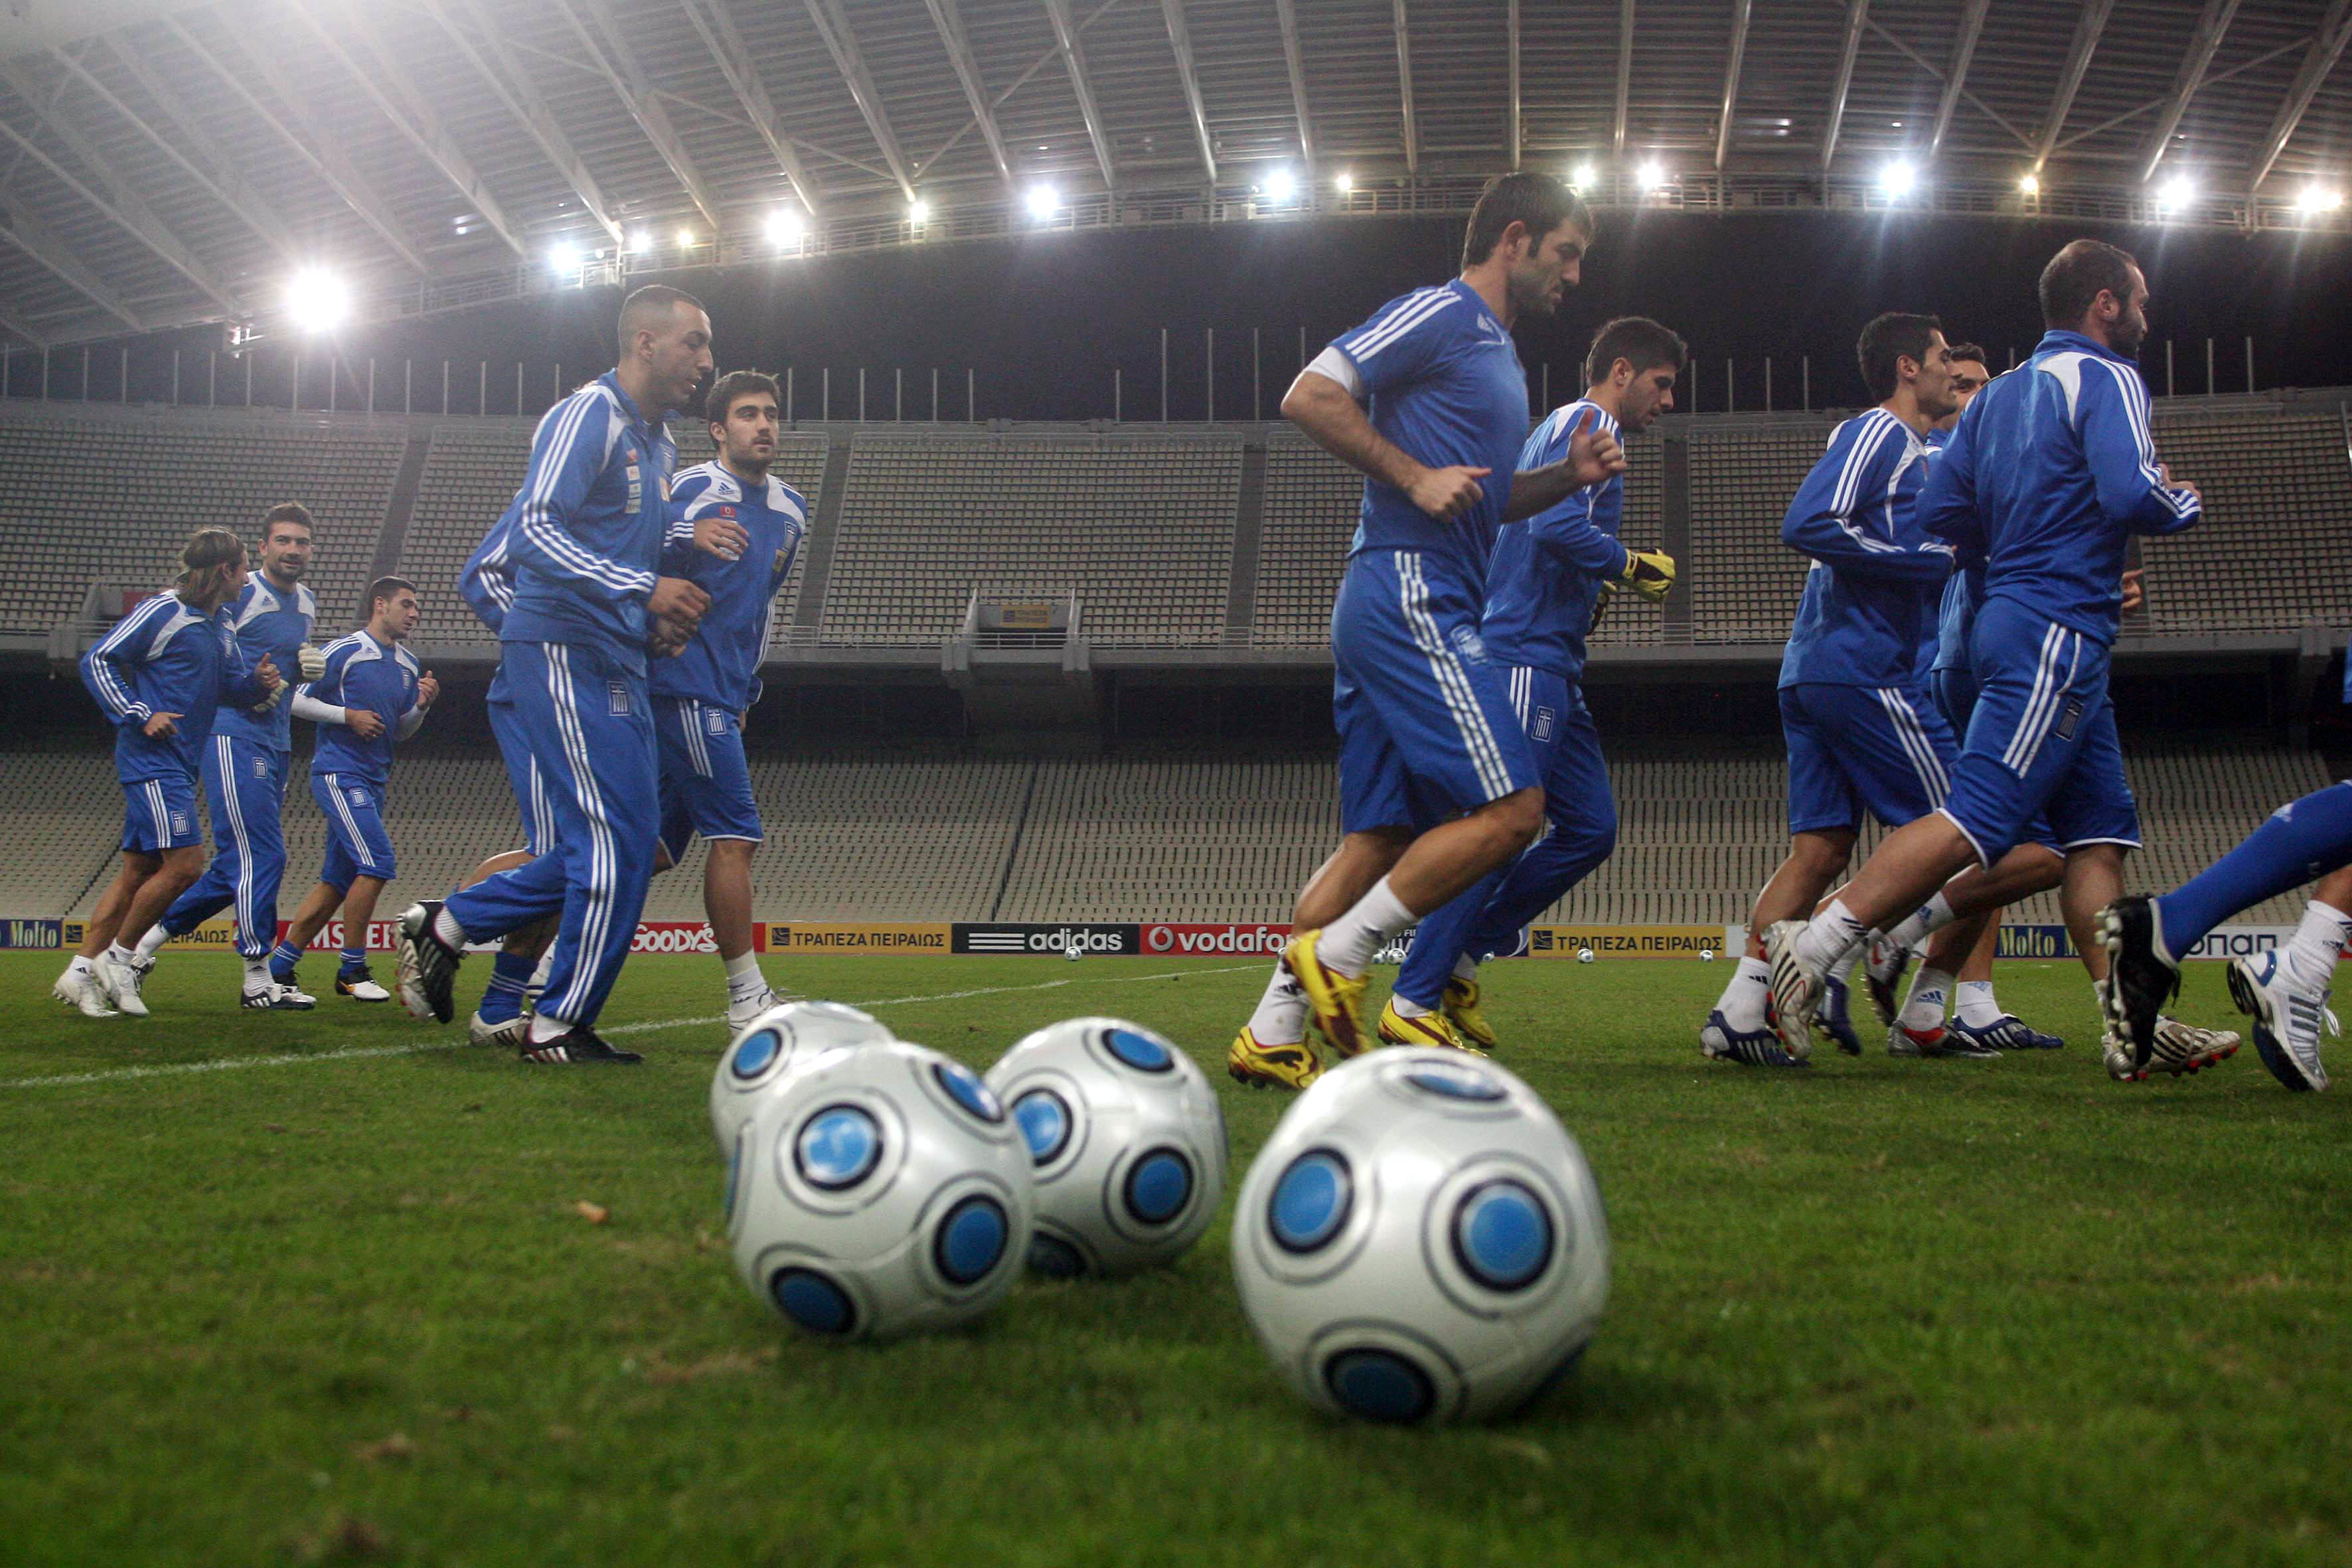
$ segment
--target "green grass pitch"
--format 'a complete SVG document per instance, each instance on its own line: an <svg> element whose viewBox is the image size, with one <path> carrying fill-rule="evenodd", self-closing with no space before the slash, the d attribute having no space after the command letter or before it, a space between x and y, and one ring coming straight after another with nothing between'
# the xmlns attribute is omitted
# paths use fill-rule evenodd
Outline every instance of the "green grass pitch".
<svg viewBox="0 0 2352 1568"><path fill-rule="evenodd" d="M309 1016L238 1014L229 959L168 956L146 1022L80 1020L47 999L57 956L0 955L0 1563L110 1564L373 1561L443 1564L1493 1563L2352 1563L2352 1279L2345 1110L2337 1096L2290 1098L2247 1052L2200 1078L2117 1087L2098 1068L2087 986L2073 965L2005 965L2003 1000L2070 1040L2063 1053L1986 1063L1828 1058L1801 1077L1703 1063L1693 1033L1727 970L1687 963L1517 963L1490 972L1502 1056L1559 1109L1601 1175L1615 1234L1612 1303L1580 1377L1505 1426L1433 1432L1367 1429L1311 1415L1276 1384L1236 1310L1223 1222L1176 1268L1124 1283L1027 1283L978 1331L885 1348L832 1347L795 1336L743 1289L725 1246L705 1092L721 1039L715 960L637 959L607 1016L648 1058L639 1070L541 1070L331 995ZM1234 1184L1287 1101L1233 1089L1221 1053L1262 984L1262 963L847 958L769 961L780 984L868 1006L900 1033L984 1067L1025 1030L1059 1016L1109 1012L1168 1031L1216 1073L1231 1121ZM2231 1023L2218 966L2196 967L2182 1015Z"/></svg>

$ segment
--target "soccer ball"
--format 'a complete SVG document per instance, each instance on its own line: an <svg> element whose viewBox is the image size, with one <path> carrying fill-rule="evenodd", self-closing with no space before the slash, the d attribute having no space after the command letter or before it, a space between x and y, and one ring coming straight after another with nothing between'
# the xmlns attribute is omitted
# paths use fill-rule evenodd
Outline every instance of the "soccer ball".
<svg viewBox="0 0 2352 1568"><path fill-rule="evenodd" d="M1367 1053L1326 1072L1287 1111L1243 1182L1233 1226L1233 1265L1244 1313L1280 1375L1309 1403L1331 1412L1396 1424L1480 1419L1514 1410L1572 1367L1594 1331L1608 1294L1608 1237L1600 1192L1576 1142L1538 1096L1496 1064L1439 1048L1395 1048Z"/></svg>
<svg viewBox="0 0 2352 1568"><path fill-rule="evenodd" d="M868 1014L836 1003L793 1001L767 1009L738 1033L720 1059L712 1082L709 1098L712 1127L722 1158L731 1153L740 1129L751 1119L767 1091L821 1052L833 1047L871 1045L893 1038L889 1030Z"/></svg>
<svg viewBox="0 0 2352 1568"><path fill-rule="evenodd" d="M1212 1221L1225 1188L1226 1139L1221 1110L1206 1077L1192 1059L1156 1033L1121 1019L1086 1016L1047 1026L1019 1041L990 1071L986 1080L1006 1105L1026 1141L1037 1183L1037 1227L1028 1253L1029 1267L1046 1275L1124 1274L1174 1260L1197 1241Z"/></svg>
<svg viewBox="0 0 2352 1568"><path fill-rule="evenodd" d="M1716 960L1717 954L1715 949L1708 948L1701 950L1699 956L1701 961L1705 963L1711 963Z"/></svg>
<svg viewBox="0 0 2352 1568"><path fill-rule="evenodd" d="M766 1096L733 1146L728 1190L729 1233L739 1271L756 1295L794 1326L830 1340L887 1339L966 1323L997 1306L1016 1280L1033 1229L1034 1188L1026 1145L998 1099L977 1075L948 1057L918 1045L892 1040L824 1051Z"/></svg>
<svg viewBox="0 0 2352 1568"><path fill-rule="evenodd" d="M1578 950L1578 962L1584 963L1590 963L1595 962L1595 953L1591 948L1588 947Z"/></svg>

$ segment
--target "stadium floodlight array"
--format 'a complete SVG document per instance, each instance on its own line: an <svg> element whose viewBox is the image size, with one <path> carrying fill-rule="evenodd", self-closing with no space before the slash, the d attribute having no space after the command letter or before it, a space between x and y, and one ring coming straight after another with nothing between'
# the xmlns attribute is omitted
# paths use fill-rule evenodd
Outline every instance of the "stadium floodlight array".
<svg viewBox="0 0 2352 1568"><path fill-rule="evenodd" d="M341 326L352 314L352 302L349 287L341 278L324 268L313 267L298 271L290 281L286 291L286 307L297 330L308 332L325 332Z"/></svg>

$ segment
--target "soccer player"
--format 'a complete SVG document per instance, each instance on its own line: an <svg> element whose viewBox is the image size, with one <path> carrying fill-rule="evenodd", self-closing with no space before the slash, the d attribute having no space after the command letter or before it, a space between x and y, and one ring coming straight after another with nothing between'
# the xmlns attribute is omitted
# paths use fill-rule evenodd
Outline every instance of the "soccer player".
<svg viewBox="0 0 2352 1568"><path fill-rule="evenodd" d="M2101 912L2100 935L2113 968L2105 999L2109 1021L2144 1065L2161 1047L2161 1005L2179 986L2179 963L2204 937L2231 915L2319 876L2320 879L2293 937L2283 948L2230 961L2228 979L2232 1000L2251 1017L2259 1057L2276 1079L2292 1091L2325 1091L2328 1082L2321 1059L2321 1033L2341 1033L2328 1005L2335 966L2352 933L2352 784L2337 784L2284 805L2230 853L2189 882L2161 897L2126 896Z"/></svg>
<svg viewBox="0 0 2352 1568"><path fill-rule="evenodd" d="M364 1004L386 1001L391 994L373 980L366 958L367 933L379 895L397 867L383 816L394 745L414 735L439 694L438 683L404 646L421 615L415 586L404 578L379 577L369 588L369 624L325 648L321 678L299 689L292 701L296 715L320 725L310 772L310 788L328 826L328 844L319 882L299 908L269 960L273 980L291 987L299 958L319 930L341 908L343 937L336 993Z"/></svg>
<svg viewBox="0 0 2352 1568"><path fill-rule="evenodd" d="M136 956L151 970L161 946L235 903L236 949L245 963L239 1003L245 1008L305 1010L316 999L273 981L265 964L278 931L278 900L285 860L281 812L290 768L290 713L282 685L272 701L257 707L226 706L219 710L202 756L202 773L211 816L215 853L203 877L178 899L141 941ZM277 669L315 679L321 655L309 644L317 612L315 596L303 581L312 554L313 525L308 510L297 502L272 506L263 518L260 565L231 606L231 619L241 649L248 659L268 656Z"/></svg>
<svg viewBox="0 0 2352 1568"><path fill-rule="evenodd" d="M1491 1048L1497 1041L1479 1005L1478 960L1512 948L1521 929L1607 858L1614 847L1618 820L1597 732L1580 692L1588 634L1639 553L1651 553L1654 569L1636 580L1645 597L1662 600L1673 584L1674 562L1661 552L1637 552L1618 542L1624 484L1621 474L1584 488L1547 511L1501 528L1491 562L1482 629L1487 657L1501 668L1543 790L1548 832L1506 869L1497 869L1423 921L1377 1029L1391 1043ZM1580 431L1641 432L1674 407L1674 389L1688 358L1683 339L1653 320L1625 316L1602 325L1587 353L1585 395L1552 413L1530 436L1517 460L1522 468L1536 468L1563 458Z"/></svg>
<svg viewBox="0 0 2352 1568"><path fill-rule="evenodd" d="M742 718L760 695L757 668L764 653L775 600L788 578L807 522L804 498L768 471L775 452L782 396L773 377L738 370L719 378L706 398L707 428L719 453L713 460L681 471L671 488L670 530L663 570L695 582L710 598L695 636L677 655L655 661L650 677L660 755L662 868L679 863L698 833L709 842L703 889L706 910L727 974L729 1027L738 1030L775 1002L752 950L751 865L764 835L751 785L742 736ZM693 529L704 518L735 523L749 537L730 555L697 548Z"/></svg>
<svg viewBox="0 0 2352 1568"><path fill-rule="evenodd" d="M1813 910L1846 868L1864 809L1891 827L1912 821L1940 805L1957 746L1916 679L1919 651L1936 597L1952 569L1950 547L1920 535L1914 506L1927 470L1927 433L1953 408L1948 344L1933 316L1889 312L1867 323L1856 347L1863 378L1878 406L1839 426L1786 511L1782 541L1813 559L1784 655L1778 692L1788 760L1790 851L1756 899L1747 952L1698 1037L1704 1056L1754 1066L1800 1066L1809 1052L1777 1047L1765 1018L1768 973L1761 936L1773 923Z"/></svg>
<svg viewBox="0 0 2352 1568"><path fill-rule="evenodd" d="M657 284L634 291L622 306L618 365L561 401L539 425L524 484L498 526L512 572L512 599L500 618L505 700L535 768L535 785L551 803L555 842L531 861L403 912L398 937L400 997L412 1016L450 1021L454 980L467 940L500 937L562 911L548 984L520 1046L525 1061L625 1064L641 1059L599 1037L593 1027L631 946L652 868L658 827L657 762L646 676L647 647L682 647L709 600L692 582L658 574L676 448L663 420L667 412L689 406L712 366L710 321L696 300Z"/></svg>
<svg viewBox="0 0 2352 1568"><path fill-rule="evenodd" d="M1489 556L1501 522L1549 509L1573 491L1622 470L1622 452L1605 430L1578 431L1560 463L1517 476L1512 468L1528 429L1528 388L1510 333L1519 315L1548 316L1577 279L1595 226L1582 201L1557 178L1520 172L1491 181L1473 211L1456 279L1400 297L1325 350L1292 384L1282 412L1319 445L1366 475L1360 520L1333 613L1334 711L1341 741L1342 843L1301 891L1278 973L1228 1053L1228 1072L1245 1084L1306 1088L1322 1068L1303 1034L1308 1012L1337 1058L1354 1056L1371 1043L1360 1013L1368 967L1382 942L1514 858L1543 823L1542 793L1501 672L1479 640Z"/></svg>
<svg viewBox="0 0 2352 1568"><path fill-rule="evenodd" d="M134 952L140 938L200 874L203 859L195 802L200 756L220 704L252 705L270 699L282 681L268 656L250 662L238 645L226 608L247 584L245 545L230 530L202 529L184 546L175 587L140 603L81 658L84 683L116 726L115 762L127 803L121 868L96 908L78 952L52 994L90 1016L148 1016L141 990L146 971Z"/></svg>
<svg viewBox="0 0 2352 1568"><path fill-rule="evenodd" d="M1979 392L1930 471L1917 510L1925 531L1985 568L1984 598L1971 631L1971 667L1980 690L1945 804L1888 837L1842 894L1807 921L1780 919L1766 932L1776 1031L1793 1054L1808 1040L1828 971L1869 933L1916 910L1971 863L1990 868L2019 842L2032 816L2042 812L2067 856L2061 900L2078 946L2090 955L2097 911L2119 897L2123 858L2139 841L2137 808L2124 773L2107 686L2108 649L2116 634L2127 536L2185 531L2202 517L2197 488L2172 482L2157 460L2147 427L2147 393L2131 357L2146 336L2147 282L2131 256L2100 241L2076 240L2061 249L2042 272L2039 292L2048 331L2028 363ZM2165 1070L2188 1071L2221 1058L2211 1046L2186 1040ZM2147 1064L2126 1051L2110 1074L2130 1078Z"/></svg>

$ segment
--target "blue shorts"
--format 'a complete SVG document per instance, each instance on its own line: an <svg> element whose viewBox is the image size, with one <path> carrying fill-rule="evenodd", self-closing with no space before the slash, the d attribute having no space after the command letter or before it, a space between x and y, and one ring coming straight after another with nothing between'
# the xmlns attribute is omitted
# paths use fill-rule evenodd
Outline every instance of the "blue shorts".
<svg viewBox="0 0 2352 1568"><path fill-rule="evenodd" d="M1343 830L1351 833L1390 826L1428 827L1535 785L1539 782L1507 689L1507 668L1489 661L1479 632L1483 596L1475 589L1427 574L1425 552L1381 550L1360 552L1350 560L1333 609L1334 715L1341 743L1340 773Z"/></svg>
<svg viewBox="0 0 2352 1568"><path fill-rule="evenodd" d="M1792 834L1859 828L1864 809L1889 827L1900 826L1938 808L1947 795L1958 748L1941 713L1916 685L1884 688L1805 683L1780 689L1779 697L1788 758L1790 828Z"/></svg>
<svg viewBox="0 0 2352 1568"><path fill-rule="evenodd" d="M2108 689L2109 651L2105 647L2006 598L1991 598L1980 610L1971 634L1973 669L1979 691L1945 811L1988 865L2027 837L2037 814L2045 819L2051 841L2064 850L2102 842L2137 847L2140 835L2136 803L2126 777Z"/></svg>
<svg viewBox="0 0 2352 1568"><path fill-rule="evenodd" d="M331 887L347 889L355 877L362 875L388 881L394 874L395 863L392 846L383 820L383 791L374 782L349 773L312 773L311 791L323 814L328 829L327 847L319 880Z"/></svg>
<svg viewBox="0 0 2352 1568"><path fill-rule="evenodd" d="M535 857L554 847L554 807L530 748L528 728L509 689L506 665L502 660L485 695L488 721L515 794L527 852Z"/></svg>
<svg viewBox="0 0 2352 1568"><path fill-rule="evenodd" d="M196 782L193 775L174 775L123 784L126 820L120 847L125 852L155 855L175 848L202 843L203 837L196 812Z"/></svg>
<svg viewBox="0 0 2352 1568"><path fill-rule="evenodd" d="M729 710L691 699L657 697L653 699L655 727L659 749L661 841L673 866L681 861L695 837L761 842L764 831L752 792L739 718Z"/></svg>
<svg viewBox="0 0 2352 1568"><path fill-rule="evenodd" d="M1974 672L1963 668L1948 668L1933 670L1930 677L1932 695L1954 734L1966 737L1979 695L1979 686ZM2026 822L2018 841L2038 845L2056 855L2064 853L2042 813L2038 812Z"/></svg>

